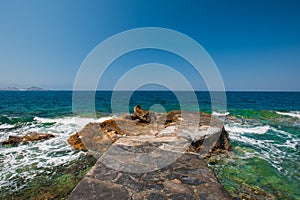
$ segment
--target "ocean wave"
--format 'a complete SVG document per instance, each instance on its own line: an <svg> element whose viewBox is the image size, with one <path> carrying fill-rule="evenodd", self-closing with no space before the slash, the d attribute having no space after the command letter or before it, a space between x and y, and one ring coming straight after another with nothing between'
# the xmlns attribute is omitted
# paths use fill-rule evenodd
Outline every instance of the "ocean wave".
<svg viewBox="0 0 300 200"><path fill-rule="evenodd" d="M300 118L300 111L296 111L284 112L276 111L277 114L287 116L296 118Z"/></svg>
<svg viewBox="0 0 300 200"><path fill-rule="evenodd" d="M242 125L238 124L232 124L234 125L227 124L226 126L225 124L225 129L228 131L242 134L246 133L263 134L264 134L272 128L269 125L257 126Z"/></svg>
<svg viewBox="0 0 300 200"><path fill-rule="evenodd" d="M83 128L86 124L91 123L96 123L96 122L100 123L104 121L113 118L110 116L108 116L95 119L96 118L90 118L78 117L74 116L76 117L69 117L57 118L51 119L53 118L48 118L34 117L34 120L40 123L53 123L65 125L76 125L80 127L81 128Z"/></svg>
<svg viewBox="0 0 300 200"><path fill-rule="evenodd" d="M295 150L298 144L300 143L300 139L293 135L285 131L277 129L268 125L258 126L254 127L237 124L227 124L226 126L225 124L225 129L230 133L229 135L231 139L241 142L246 143L253 145L263 145L262 147L267 143L272 144L273 146L290 148ZM279 137L285 140L285 142L275 143L275 141L270 139L271 140L263 139L265 140L261 140L258 138L252 138L242 135L245 133L265 134L269 131L271 131L270 134L275 133Z"/></svg>
<svg viewBox="0 0 300 200"><path fill-rule="evenodd" d="M50 172L53 167L69 162L78 158L81 153L75 150L68 144L67 140L71 134L80 130L87 124L91 122L101 122L112 118L109 116L96 119L91 118L71 117L55 118L55 119L35 117L35 123L31 123L13 130L14 131L9 130L0 134L0 140L4 140L7 139L8 135L23 135L29 132L50 133L54 134L56 136L48 140L29 143L25 145L19 145L12 147L0 146L0 188L8 188L13 191L21 188L25 186L26 182L34 178L37 174ZM21 176L24 181L24 184L18 185L14 185ZM43 126L44 123L52 123L49 125Z"/></svg>

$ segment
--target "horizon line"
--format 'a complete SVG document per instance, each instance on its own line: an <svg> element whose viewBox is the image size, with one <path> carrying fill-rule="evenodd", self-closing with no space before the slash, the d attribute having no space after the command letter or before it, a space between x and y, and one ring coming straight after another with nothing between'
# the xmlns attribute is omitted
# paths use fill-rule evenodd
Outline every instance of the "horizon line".
<svg viewBox="0 0 300 200"><path fill-rule="evenodd" d="M157 90L153 89L141 90L112 90L108 89L100 90L82 90L64 89L44 89L44 88L40 90L19 90L1 89L0 87L0 91L16 91L23 92L38 91L42 92L53 91L64 91L89 92L102 92L100 91L107 92L113 92L111 91L120 92L136 92L134 91L143 92L300 92L300 90L230 90L220 91L216 90L212 91L206 90L172 90L174 91L166 90Z"/></svg>

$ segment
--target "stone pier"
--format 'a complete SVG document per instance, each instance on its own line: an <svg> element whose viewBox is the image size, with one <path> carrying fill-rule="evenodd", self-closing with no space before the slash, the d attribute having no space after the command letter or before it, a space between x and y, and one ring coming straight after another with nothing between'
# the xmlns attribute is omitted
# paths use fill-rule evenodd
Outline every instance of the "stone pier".
<svg viewBox="0 0 300 200"><path fill-rule="evenodd" d="M76 146L89 151L95 155L98 159L97 163L86 175L73 191L68 198L70 200L89 199L118 200L161 200L165 199L192 200L199 200L233 199L218 181L214 174L208 167L204 159L212 152L229 150L231 146L228 139L228 134L224 129L221 121L204 113L186 113L184 114L179 111L172 111L166 114L156 114L141 110L141 107L137 107L138 113L131 115L125 115L118 118L100 123L89 124L81 131L68 141L76 148Z"/></svg>

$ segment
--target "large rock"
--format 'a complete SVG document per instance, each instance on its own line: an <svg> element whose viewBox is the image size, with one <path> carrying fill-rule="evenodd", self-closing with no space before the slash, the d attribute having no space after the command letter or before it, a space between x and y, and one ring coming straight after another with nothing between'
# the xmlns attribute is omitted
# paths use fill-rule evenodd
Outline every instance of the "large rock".
<svg viewBox="0 0 300 200"><path fill-rule="evenodd" d="M100 123L91 123L87 125L77 134L79 134L83 143L90 151L95 152L101 154L106 151L109 147L117 138L117 132L114 130L107 130L102 128Z"/></svg>
<svg viewBox="0 0 300 200"><path fill-rule="evenodd" d="M49 139L56 136L53 135L48 133L47 134L32 132L29 133L23 136L9 136L8 140L1 141L3 145L11 144L26 143L34 141L44 140Z"/></svg>

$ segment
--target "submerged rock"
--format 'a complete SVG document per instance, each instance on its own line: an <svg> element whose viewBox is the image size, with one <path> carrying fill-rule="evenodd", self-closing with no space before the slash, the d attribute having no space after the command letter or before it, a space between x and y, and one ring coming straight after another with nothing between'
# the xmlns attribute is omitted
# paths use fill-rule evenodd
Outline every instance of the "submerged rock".
<svg viewBox="0 0 300 200"><path fill-rule="evenodd" d="M9 136L8 140L1 141L3 145L12 144L16 144L24 142L25 143L35 141L37 141L49 139L53 137L56 137L52 134L48 134L50 133L45 134L41 133L31 132L23 136Z"/></svg>

